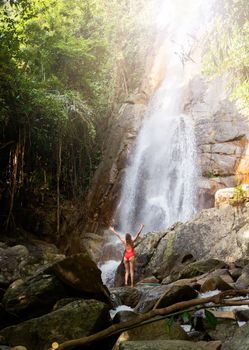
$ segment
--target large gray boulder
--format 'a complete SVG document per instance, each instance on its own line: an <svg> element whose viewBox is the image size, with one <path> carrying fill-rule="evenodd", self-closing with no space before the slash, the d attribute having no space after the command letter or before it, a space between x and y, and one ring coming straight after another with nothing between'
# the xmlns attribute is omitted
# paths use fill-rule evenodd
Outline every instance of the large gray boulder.
<svg viewBox="0 0 249 350"><path fill-rule="evenodd" d="M10 246L2 243L0 246L0 286L7 286L11 283L18 279L25 279L32 276L40 271L45 270L49 266L54 263L65 258L65 256L59 253L59 252L55 245L44 242L37 240L31 240L25 244L21 244Z"/></svg>
<svg viewBox="0 0 249 350"><path fill-rule="evenodd" d="M184 340L161 340L151 341L145 340L147 341L128 341L121 343L119 349L122 350L219 350L220 348L221 342L217 341L209 342L200 341L202 342L195 342Z"/></svg>
<svg viewBox="0 0 249 350"><path fill-rule="evenodd" d="M58 300L67 296L68 291L60 280L55 276L47 274L40 274L26 281L20 280L13 282L7 290L4 296L2 301L5 311L11 315L19 316L19 319L25 319L40 316L52 310L52 308L56 302Z"/></svg>
<svg viewBox="0 0 249 350"><path fill-rule="evenodd" d="M235 350L233 349L240 350L248 350L249 348L249 323L247 322L244 326L237 328L237 329L234 333L230 334L230 337L224 343L221 348L221 350Z"/></svg>
<svg viewBox="0 0 249 350"><path fill-rule="evenodd" d="M21 319L28 319L39 316L51 311L54 305L58 300L69 296L100 300L106 302L110 307L112 304L110 298L110 294L106 286L102 284L101 273L96 264L88 254L77 254L66 258L61 261L56 263L43 272L33 277L23 280L19 279L11 284L4 294L2 302L4 309L8 314L17 316Z"/></svg>
<svg viewBox="0 0 249 350"><path fill-rule="evenodd" d="M28 350L48 350L53 342L61 343L65 341L86 336L92 334L109 326L110 322L108 307L105 303L94 300L77 300L55 311L38 318L35 318L24 322L17 325L6 328L0 331L0 337L3 337L5 344L10 346L21 345L26 346Z"/></svg>
<svg viewBox="0 0 249 350"><path fill-rule="evenodd" d="M123 332L118 339L113 349L114 350L119 350L121 347L121 343L122 343L128 340L131 341L148 341L176 339L179 340L189 340L189 337L186 332L182 329L180 325L176 323L173 324L168 331L166 331L165 320L160 320L156 322L151 322L132 329L128 331Z"/></svg>
<svg viewBox="0 0 249 350"><path fill-rule="evenodd" d="M139 276L140 281L143 278L152 274L161 279L169 275L173 269L179 268L183 269L187 265L184 257L192 256L194 260L201 260L216 259L223 260L223 268L225 264L241 258L245 258L249 256L249 237L247 233L249 228L249 207L247 203L239 212L236 208L231 207L215 208L203 210L199 213L191 220L185 223L178 223L169 229L161 236L155 248L150 251L151 257ZM151 241L151 237L152 233L148 233L143 239L136 249L138 256L146 251L147 241ZM176 278L184 278L191 277L191 275L182 274ZM221 265L214 268L221 268ZM207 270L198 274L209 271Z"/></svg>
<svg viewBox="0 0 249 350"><path fill-rule="evenodd" d="M106 302L111 305L110 297L110 293L107 287L103 283L101 277L101 272L95 263L88 254L84 253L85 254L78 254L70 256L60 261L52 266L49 270L54 274L67 286L76 291L83 297L93 298L99 300Z"/></svg>

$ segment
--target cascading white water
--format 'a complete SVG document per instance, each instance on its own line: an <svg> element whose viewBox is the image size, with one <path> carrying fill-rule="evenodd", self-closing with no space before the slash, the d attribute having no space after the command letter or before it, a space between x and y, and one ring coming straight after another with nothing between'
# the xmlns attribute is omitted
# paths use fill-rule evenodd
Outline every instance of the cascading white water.
<svg viewBox="0 0 249 350"><path fill-rule="evenodd" d="M164 229L175 222L188 220L195 212L196 194L198 170L196 159L196 151L194 129L191 117L183 113L183 96L185 80L184 66L181 58L184 51L188 50L191 42L190 37L196 29L196 15L201 8L198 0L180 1L181 8L178 1L174 4L167 2L170 15L167 24L168 39L167 54L167 73L162 85L151 100L147 116L138 136L134 151L130 157L126 171L120 200L116 214L116 220L121 232L129 231L134 232L142 221L145 225L147 231Z"/></svg>
<svg viewBox="0 0 249 350"><path fill-rule="evenodd" d="M117 211L120 230L134 232L140 223L144 223L147 231L158 230L165 228L178 220L183 221L189 219L195 210L195 194L197 170L195 140L192 120L189 116L182 114L183 71L182 63L171 58L167 76L162 85L152 100L149 109L149 115L140 132L134 152L130 159L130 164L127 168L121 197Z"/></svg>
<svg viewBox="0 0 249 350"><path fill-rule="evenodd" d="M165 229L176 221L186 221L194 214L195 210L198 169L196 159L196 148L193 121L190 116L183 113L183 107L184 89L188 84L182 59L184 54L189 51L190 47L193 43L193 37L197 38L205 27L211 5L214 0L208 2L200 0L162 0L161 15L159 19L160 29L165 31L165 39L167 43L167 73L161 86L152 98L148 108L147 115L137 138L136 144L128 161L119 204L116 211L115 221L118 225L119 232L135 232L141 223L145 223L145 231L149 231ZM106 263L103 268L106 280L112 281L114 275L111 264ZM113 265L113 270L117 267Z"/></svg>

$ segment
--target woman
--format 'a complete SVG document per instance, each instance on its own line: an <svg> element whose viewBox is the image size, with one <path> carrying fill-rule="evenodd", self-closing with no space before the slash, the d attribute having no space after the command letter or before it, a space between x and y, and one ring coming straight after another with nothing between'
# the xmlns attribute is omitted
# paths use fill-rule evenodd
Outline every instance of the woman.
<svg viewBox="0 0 249 350"><path fill-rule="evenodd" d="M135 258L134 243L139 236L142 231L144 227L144 223L143 225L142 223L134 239L133 240L130 233L126 233L125 238L126 239L121 238L121 237L118 232L116 232L114 228L110 226L110 229L121 241L124 244L125 248L124 262L125 268L125 284L127 287L129 274L130 274L131 282L131 287L135 286L134 285L134 262Z"/></svg>

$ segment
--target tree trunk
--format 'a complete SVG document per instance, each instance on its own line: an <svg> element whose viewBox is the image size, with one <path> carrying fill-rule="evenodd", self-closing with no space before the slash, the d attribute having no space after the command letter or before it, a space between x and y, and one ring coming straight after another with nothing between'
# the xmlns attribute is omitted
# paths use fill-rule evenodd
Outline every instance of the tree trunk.
<svg viewBox="0 0 249 350"><path fill-rule="evenodd" d="M58 154L57 171L57 221L57 235L59 235L60 231L60 185L61 167L61 161L62 143L62 139L60 134L59 138L58 147Z"/></svg>

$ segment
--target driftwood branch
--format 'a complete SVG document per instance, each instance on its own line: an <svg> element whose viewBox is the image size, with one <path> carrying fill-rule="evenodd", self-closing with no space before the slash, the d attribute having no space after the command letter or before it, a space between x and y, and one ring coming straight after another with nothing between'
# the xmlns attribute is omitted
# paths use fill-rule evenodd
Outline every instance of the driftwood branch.
<svg viewBox="0 0 249 350"><path fill-rule="evenodd" d="M216 295L209 297L179 302L164 308L154 309L144 314L139 315L136 319L133 319L129 321L118 324L113 325L95 334L77 339L67 341L59 345L58 350L70 350L77 346L81 346L82 349L90 344L116 334L119 334L126 330L136 327L140 325L145 321L152 319L158 316L165 316L177 311L184 310L187 308L193 307L210 303L221 306L242 305L248 305L249 301L233 300L225 300L226 298L230 297L240 296L249 294L249 290L229 290L220 293Z"/></svg>

